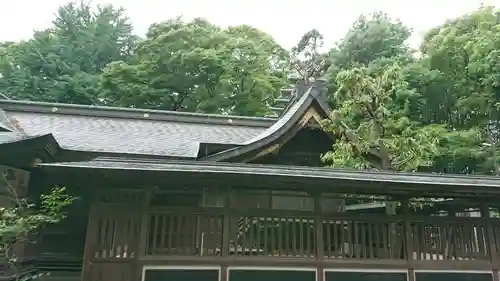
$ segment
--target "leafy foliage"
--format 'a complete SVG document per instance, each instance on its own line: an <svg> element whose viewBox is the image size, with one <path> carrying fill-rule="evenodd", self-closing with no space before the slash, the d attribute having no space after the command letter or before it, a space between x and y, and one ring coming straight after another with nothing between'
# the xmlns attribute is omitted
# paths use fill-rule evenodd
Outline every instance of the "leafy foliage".
<svg viewBox="0 0 500 281"><path fill-rule="evenodd" d="M381 12L360 16L339 42L328 52L323 51L323 36L316 28L306 32L290 52L285 51L269 34L247 25L222 28L201 19L187 21L177 18L153 24L143 40L132 35L132 27L122 10L109 6L92 7L81 3L70 3L58 9L52 28L35 32L30 40L21 42L4 42L0 44L0 93L10 98L87 104L150 108L182 111L263 116L271 113L270 108L280 94L280 89L287 86L288 74L298 74L302 78L325 76L328 80L329 100L334 111L334 121L327 124L327 129L338 135L341 140L324 157L328 164L338 167L371 168L411 171L416 170L443 173L478 173L497 174L500 161L498 157L500 92L499 64L500 60L500 15L493 7L483 7L438 26L427 33L418 52L406 45L412 31L401 22Z"/></svg>
<svg viewBox="0 0 500 281"><path fill-rule="evenodd" d="M303 79L307 79L311 77L322 77L328 67L327 60L327 54L321 53L320 50L324 45L323 36L318 30L312 29L304 34L299 41L296 46L292 48L291 52L292 56L290 61L293 71Z"/></svg>
<svg viewBox="0 0 500 281"><path fill-rule="evenodd" d="M336 144L332 151L325 156L325 160L336 166L349 166L359 168L386 168L396 170L416 170L445 173L491 173L498 162L496 150L497 114L496 104L498 100L492 80L496 73L485 69L494 69L491 60L497 50L487 43L495 38L491 32L497 24L498 16L492 8L481 8L476 11L458 18L430 31L423 43L420 56L415 56L413 51L405 44L411 31L400 22L392 20L383 13L360 17L345 37L330 53L331 66L327 72L332 92L331 100L337 120L334 124L344 120L345 127L328 128L340 134L348 127L354 136ZM370 115L366 102L375 99L377 104L371 104L374 115ZM377 133L376 123L382 131ZM485 148L484 142L491 144Z"/></svg>
<svg viewBox="0 0 500 281"><path fill-rule="evenodd" d="M248 26L240 26L222 29L203 20L197 19L191 22L184 22L180 18L152 25L145 40L141 42L137 49L137 64L128 64L124 62L114 62L105 69L101 81L101 95L105 104L162 109L180 111L248 115L265 115L270 113L269 106L279 94L286 81L286 75L283 62L286 53L269 35Z"/></svg>
<svg viewBox="0 0 500 281"><path fill-rule="evenodd" d="M327 123L329 130L341 137L335 144L332 151L324 155L324 160L337 167L350 167L360 169L376 168L386 170L413 171L422 166L432 166L434 157L438 154L439 135L445 129L438 125L431 125L423 126L409 118L411 104L417 102L420 97L418 93L410 89L404 81L399 67L394 66L374 75L369 75L366 68L355 68L351 70L340 72L336 79L338 90L335 96L337 107L332 113L332 121ZM375 156L376 162L371 161L368 155Z"/></svg>
<svg viewBox="0 0 500 281"><path fill-rule="evenodd" d="M343 39L330 51L330 60L331 66L330 73L335 75L342 70L368 65L377 60L390 57L390 61L409 60L412 53L410 48L405 43L411 35L411 30L399 21L393 21L387 14L380 12L369 15L361 15L354 23Z"/></svg>
<svg viewBox="0 0 500 281"><path fill-rule="evenodd" d="M32 39L21 42L4 44L0 51L0 92L13 99L27 99L37 101L43 101L86 104L98 104L99 81L100 73L109 62L123 60L128 61L133 59L132 53L138 38L132 35L132 27L125 16L123 9L116 9L111 6L98 6L96 11L92 11L91 6L83 3L78 4L72 3L59 7L52 28L35 32Z"/></svg>
<svg viewBox="0 0 500 281"><path fill-rule="evenodd" d="M21 197L17 194L16 190L10 183L5 175L1 175L1 185L5 190L2 194L3 198L7 198L10 202L6 202L7 206L0 207L0 263L9 265L11 270L17 271L18 257L15 248L19 244L33 243L33 239L41 228L48 225L57 223L65 218L65 214L64 209L77 199L67 194L64 187L54 187L49 193L40 195L38 204L31 203L25 198ZM40 276L36 275L21 276L21 280L31 280Z"/></svg>

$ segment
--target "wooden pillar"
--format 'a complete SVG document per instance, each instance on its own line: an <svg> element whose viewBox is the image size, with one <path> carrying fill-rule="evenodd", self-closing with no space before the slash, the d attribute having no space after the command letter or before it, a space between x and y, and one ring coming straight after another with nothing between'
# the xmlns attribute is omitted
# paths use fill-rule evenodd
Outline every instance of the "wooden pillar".
<svg viewBox="0 0 500 281"><path fill-rule="evenodd" d="M409 200L406 198L401 200L401 202L403 213L404 223L403 227L405 235L404 236L404 244L406 255L407 262L409 266L407 274L408 274L408 281L415 281L415 274L412 261L413 261L413 235L412 231L410 218L411 216L410 211Z"/></svg>
<svg viewBox="0 0 500 281"><path fill-rule="evenodd" d="M486 232L487 237L486 241L489 253L491 263L492 263L494 268L493 273L493 281L500 281L499 272L499 262L497 249L497 245L494 232L492 226L491 221L489 204L486 203L481 205L481 216Z"/></svg>
<svg viewBox="0 0 500 281"><path fill-rule="evenodd" d="M411 261L413 260L413 251L414 253L413 245L412 240L413 242L413 236L410 219L411 216L409 207L409 200L407 199L402 199L401 202L403 213L404 223L403 227L405 235L404 236L404 245L406 254L406 258L409 264L411 265Z"/></svg>
<svg viewBox="0 0 500 281"><path fill-rule="evenodd" d="M485 227L486 231L487 239L486 239L488 247L489 254L490 256L490 260L495 268L496 269L498 270L499 262L497 250L497 243L494 231L492 225L492 223L490 215L490 209L488 204L483 204L481 207L481 217ZM498 275L497 278L498 280Z"/></svg>
<svg viewBox="0 0 500 281"><path fill-rule="evenodd" d="M225 193L224 200L224 208L222 236L222 249L221 256L225 258L229 257L229 248L231 232L231 226L232 220L231 213L230 198L231 190L228 188Z"/></svg>
<svg viewBox="0 0 500 281"><path fill-rule="evenodd" d="M222 230L222 243L221 256L226 260L229 256L229 252L230 242L232 217L231 214L231 189L228 188L225 193L224 200L224 210ZM220 277L220 281L228 281L229 279L228 264L222 264L221 267Z"/></svg>
<svg viewBox="0 0 500 281"><path fill-rule="evenodd" d="M408 279L406 280L411 281L415 281L415 270L413 269L409 269L408 272Z"/></svg>
<svg viewBox="0 0 500 281"><path fill-rule="evenodd" d="M493 281L500 281L500 277L499 275L500 273L498 269L494 269L496 270L493 270Z"/></svg>
<svg viewBox="0 0 500 281"><path fill-rule="evenodd" d="M321 266L317 268L317 273L316 271L317 276L316 281L324 281L325 277L325 275L324 266Z"/></svg>
<svg viewBox="0 0 500 281"><path fill-rule="evenodd" d="M92 200L90 204L89 211L87 229L85 241L84 255L82 267L82 280L85 281L90 280L91 276L92 258L94 254L93 250L95 249L94 245L97 239L97 234L98 222L95 213L99 211L94 207Z"/></svg>
<svg viewBox="0 0 500 281"><path fill-rule="evenodd" d="M228 267L227 265L223 265L221 266L220 277L220 281L229 281Z"/></svg>
<svg viewBox="0 0 500 281"><path fill-rule="evenodd" d="M141 219L140 228L141 228L138 249L139 258L144 256L147 255L148 232L149 222L149 212L150 202L152 195L153 191L151 190L147 190L144 195L143 201L142 204L142 208L140 208L141 215Z"/></svg>
<svg viewBox="0 0 500 281"><path fill-rule="evenodd" d="M323 225L322 206L321 193L313 193L314 203L315 225L316 234L315 238L316 242L316 259L319 261L324 261L324 244ZM316 281L324 281L324 268L321 264L317 269L317 276Z"/></svg>
<svg viewBox="0 0 500 281"><path fill-rule="evenodd" d="M147 247L149 235L149 210L151 199L153 193L153 189L148 189L145 193L143 198L142 207L139 209L141 213L140 228L140 232L138 244L138 258L135 266L136 268L135 276L135 280L139 281L142 277L142 265L139 259L147 255Z"/></svg>

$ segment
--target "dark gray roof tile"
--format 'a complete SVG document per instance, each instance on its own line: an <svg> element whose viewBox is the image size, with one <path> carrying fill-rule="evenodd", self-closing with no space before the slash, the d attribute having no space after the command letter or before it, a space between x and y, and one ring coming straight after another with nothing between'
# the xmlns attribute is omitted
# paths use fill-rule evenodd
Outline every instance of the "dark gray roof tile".
<svg viewBox="0 0 500 281"><path fill-rule="evenodd" d="M20 133L16 132L0 132L0 144L18 141L26 138L26 136Z"/></svg>
<svg viewBox="0 0 500 281"><path fill-rule="evenodd" d="M264 131L266 127L253 127L237 125L225 125L205 123L188 123L169 121L130 119L113 117L98 117L50 113L23 112L19 111L8 111L9 115L16 120L27 135L36 135L52 133L62 148L77 150L97 152L141 154L177 157L197 157L199 142L242 144Z"/></svg>

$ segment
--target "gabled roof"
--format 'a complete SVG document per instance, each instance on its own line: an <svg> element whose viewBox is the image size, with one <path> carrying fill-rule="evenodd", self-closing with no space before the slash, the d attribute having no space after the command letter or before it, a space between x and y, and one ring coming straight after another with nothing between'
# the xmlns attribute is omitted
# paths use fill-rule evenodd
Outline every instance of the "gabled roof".
<svg viewBox="0 0 500 281"><path fill-rule="evenodd" d="M88 152L109 155L117 154L180 159L200 159L218 161L225 160L233 156L257 151L289 133L309 108L316 106L323 117L327 116L329 110L325 103L320 102L321 87L315 86L308 88L302 85L297 87L296 94L297 98L279 118L263 118L176 112L166 111L50 103L6 100L0 100L0 108L4 114L4 119L13 122L28 136L52 134L61 148L65 150Z"/></svg>
<svg viewBox="0 0 500 281"><path fill-rule="evenodd" d="M325 89L323 83L317 83L312 86L307 88L304 93L297 89L298 99L293 103L291 103L276 123L271 126L257 135L240 144L222 151L201 157L201 160L220 161L228 161L232 159L246 159L245 162L257 156L262 156L274 148L268 149L273 145L277 147L282 145L296 134L299 130L303 128L311 121L318 123L323 119L328 117L330 113L330 108L326 102L325 93Z"/></svg>
<svg viewBox="0 0 500 281"><path fill-rule="evenodd" d="M52 134L62 148L70 150L116 154L147 155L185 159L196 159L199 149L200 143L236 144L242 144L261 133L276 122L277 118L260 118L203 114L107 107L6 100L0 100L0 107L5 112L6 116L16 122L28 136Z"/></svg>

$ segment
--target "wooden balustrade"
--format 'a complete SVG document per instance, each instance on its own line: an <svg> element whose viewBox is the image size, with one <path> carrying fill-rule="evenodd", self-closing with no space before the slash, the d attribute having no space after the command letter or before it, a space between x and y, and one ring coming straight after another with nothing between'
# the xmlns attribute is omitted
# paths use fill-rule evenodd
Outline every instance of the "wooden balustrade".
<svg viewBox="0 0 500 281"><path fill-rule="evenodd" d="M302 217L296 218L270 217L233 217L233 227L231 228L229 255L256 256L277 256L300 257L314 257L316 254L316 242L315 237L316 229L314 219Z"/></svg>
<svg viewBox="0 0 500 281"><path fill-rule="evenodd" d="M146 254L151 255L198 255L202 256L209 255L220 255L221 251L222 235L222 216L173 214L150 214L148 231L149 230Z"/></svg>
<svg viewBox="0 0 500 281"><path fill-rule="evenodd" d="M489 259L488 238L485 223L474 221L442 222L437 223L417 222L410 223L410 231L412 239L411 243L414 250L410 255L409 259L420 260L476 260L478 259L485 260Z"/></svg>
<svg viewBox="0 0 500 281"><path fill-rule="evenodd" d="M500 220L477 217L427 216L386 215L373 213L355 214L343 211L342 204L333 204L331 208L320 208L309 200L298 196L292 200L302 207L297 209L288 208L274 193L271 197L258 194L246 201L241 198L229 204L227 199L207 196L188 200L168 194L160 198L150 199L132 194L117 201L113 196L100 198L101 203L93 205L87 238L85 280L108 281L129 281L132 276L140 276L141 265L148 263L162 264L168 262L175 264L208 264L230 263L250 265L265 264L271 261L296 265L326 266L325 264L341 262L350 266L402 266L413 263L417 267L435 268L440 266L432 263L439 262L450 268L460 267L489 268L493 265L498 265L500 240Z"/></svg>
<svg viewBox="0 0 500 281"><path fill-rule="evenodd" d="M140 226L140 222L137 218L131 217L111 217L109 218L103 218L98 220L97 233L97 242L94 251L94 258L97 260L103 259L108 260L119 260L134 259L137 254L137 247L139 240Z"/></svg>
<svg viewBox="0 0 500 281"><path fill-rule="evenodd" d="M490 258L487 230L484 220L478 219L447 221L443 219L428 222L417 220L408 222L400 217L392 217L369 216L362 218L324 218L320 226L316 226L316 221L313 216L280 217L276 216L230 216L229 243L227 251L229 256L253 256L310 258L317 256L317 231L323 231L324 259L372 259L403 260L407 259L420 260L486 260ZM146 255L218 256L222 254L223 228L223 215L169 214L154 213L149 215ZM496 238L500 240L500 225L492 228ZM414 252L408 253L408 248Z"/></svg>
<svg viewBox="0 0 500 281"><path fill-rule="evenodd" d="M328 220L324 220L323 223L325 254L325 258L342 259L405 259L404 242L404 234L403 223L399 221L390 222L373 220L337 220L332 219Z"/></svg>

